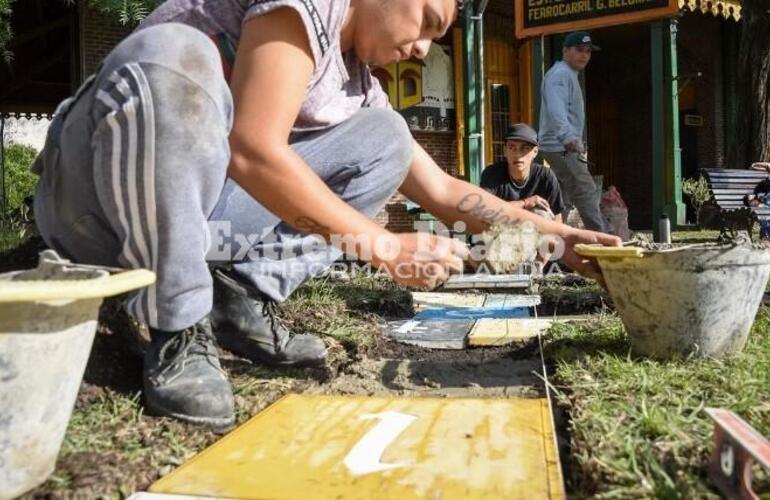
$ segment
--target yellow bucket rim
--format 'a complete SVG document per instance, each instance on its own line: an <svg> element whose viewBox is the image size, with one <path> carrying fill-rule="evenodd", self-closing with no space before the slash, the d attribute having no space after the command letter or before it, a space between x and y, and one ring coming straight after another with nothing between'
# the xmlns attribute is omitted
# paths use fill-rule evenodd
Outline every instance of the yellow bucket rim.
<svg viewBox="0 0 770 500"><path fill-rule="evenodd" d="M62 300L73 300L103 298L118 295L154 284L157 278L154 272L143 269L136 269L105 276L81 280L30 280L6 281L0 280L0 303L32 302Z"/></svg>
<svg viewBox="0 0 770 500"><path fill-rule="evenodd" d="M644 249L636 247L612 247L600 245L576 244L574 247L575 252L579 255L584 257L601 258L642 258L646 255Z"/></svg>

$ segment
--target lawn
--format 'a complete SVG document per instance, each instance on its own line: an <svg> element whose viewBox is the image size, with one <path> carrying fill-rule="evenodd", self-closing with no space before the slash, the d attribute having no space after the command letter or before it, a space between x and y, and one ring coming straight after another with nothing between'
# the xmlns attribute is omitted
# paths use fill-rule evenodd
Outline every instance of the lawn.
<svg viewBox="0 0 770 500"><path fill-rule="evenodd" d="M622 326L604 292L594 284L580 279L548 280L539 287L545 306L567 313L582 311L593 313L591 321L553 327L545 336L545 353L559 408L558 424L568 490L574 498L716 498L704 471L710 449L712 425L701 409L712 405L733 409L765 435L770 435L770 310L762 308L745 352L727 361L693 360L659 362L631 357ZM136 349L137 330L112 301L108 302L102 310L98 334L54 476L25 498L118 498L144 488L221 437L208 430L145 415L141 401L141 359ZM294 330L322 335L330 349L330 362L324 369L272 370L229 355L222 359L235 391L238 423L245 421L285 394L323 390L339 378L359 376L358 362L383 355L383 341L376 331L384 318L408 317L413 309L408 291L381 278L365 275L315 279L302 286L283 307L285 319ZM524 356L515 345L503 354L524 364ZM677 239L691 241L711 237L713 233L676 235ZM426 353L406 351L408 356ZM531 346L522 350L532 356Z"/></svg>
<svg viewBox="0 0 770 500"><path fill-rule="evenodd" d="M568 426L570 456L567 471L570 488L578 497L613 498L718 498L709 485L705 469L711 448L712 423L702 410L706 407L720 407L735 411L764 435L770 436L770 310L763 308L756 319L748 345L742 354L724 361L695 359L661 362L633 357L620 320L614 315L606 315L588 323L554 326L549 333L545 349L546 355L553 362L553 379L559 403L565 407L571 420ZM766 491L770 484L765 480L762 484Z"/></svg>
<svg viewBox="0 0 770 500"><path fill-rule="evenodd" d="M759 312L746 349L739 355L724 361L695 359L661 362L633 357L620 320L615 313L597 314L591 322L555 325L548 333L544 353L551 363L558 402L570 418L565 433L567 456L565 473L569 490L575 497L611 498L718 498L706 476L706 465L711 448L712 422L702 410L707 406L732 409L766 436L770 436L770 309L762 307ZM671 235L675 243L694 243L718 238L718 231L680 231ZM594 285L559 287L558 293L568 292L571 296L588 297ZM770 490L767 477L760 477L758 484L764 492ZM552 287L543 296L554 292Z"/></svg>

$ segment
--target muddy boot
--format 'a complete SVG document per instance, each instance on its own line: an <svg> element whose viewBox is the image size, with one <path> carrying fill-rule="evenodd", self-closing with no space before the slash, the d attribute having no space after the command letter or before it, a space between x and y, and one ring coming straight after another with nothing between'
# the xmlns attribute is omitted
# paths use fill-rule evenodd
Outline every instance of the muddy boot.
<svg viewBox="0 0 770 500"><path fill-rule="evenodd" d="M234 423L234 404L232 390L220 366L218 355L208 317L184 330L173 332L150 329L151 342L144 359L144 395L146 408L156 415L173 417L190 423L210 425L217 429L225 429Z"/></svg>
<svg viewBox="0 0 770 500"><path fill-rule="evenodd" d="M214 305L211 315L214 332L220 346L248 359L255 363L263 363L273 366L307 366L324 364L326 357L326 349L322 340L316 336L304 334L291 335L277 315L277 304L252 286L241 282L221 269L216 269L214 273Z"/></svg>

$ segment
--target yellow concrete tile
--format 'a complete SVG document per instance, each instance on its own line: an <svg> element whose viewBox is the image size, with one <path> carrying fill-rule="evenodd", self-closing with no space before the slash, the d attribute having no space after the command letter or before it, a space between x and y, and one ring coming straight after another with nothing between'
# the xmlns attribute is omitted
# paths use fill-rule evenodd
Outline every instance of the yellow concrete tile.
<svg viewBox="0 0 770 500"><path fill-rule="evenodd" d="M545 330L551 326L554 320L547 318L520 318L506 319L484 318L477 321L473 328L468 336L468 345L473 346L481 346L502 345L535 337L537 337L538 333Z"/></svg>
<svg viewBox="0 0 770 500"><path fill-rule="evenodd" d="M483 306L485 299L485 294L470 294L448 293L426 292L415 292L412 294L414 303L415 309L418 312L428 308L451 307L479 307Z"/></svg>
<svg viewBox="0 0 770 500"><path fill-rule="evenodd" d="M531 307L539 305L541 301L541 297L538 295L514 294L488 294L485 299L484 308L507 309L525 307Z"/></svg>
<svg viewBox="0 0 770 500"><path fill-rule="evenodd" d="M562 499L564 495L548 402L543 399L504 399L378 398L292 395L279 401L151 487L150 492L244 499L327 499L369 498L386 499L419 498L464 499L481 498L528 499Z"/></svg>

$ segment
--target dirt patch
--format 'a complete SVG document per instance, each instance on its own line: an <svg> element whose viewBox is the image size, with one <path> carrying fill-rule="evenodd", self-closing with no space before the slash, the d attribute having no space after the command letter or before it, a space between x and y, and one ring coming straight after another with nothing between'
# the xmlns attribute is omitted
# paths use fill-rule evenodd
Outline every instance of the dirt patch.
<svg viewBox="0 0 770 500"><path fill-rule="evenodd" d="M547 317L569 315L577 315L599 313L605 311L615 309L612 301L606 291L580 290L554 290L552 291L544 291L541 295L541 304L535 308L539 317Z"/></svg>
<svg viewBox="0 0 770 500"><path fill-rule="evenodd" d="M378 334L375 343L364 353L367 357L375 359L408 359L418 361L471 363L482 362L498 358L509 357L513 359L522 359L536 356L538 352L536 339L495 347L481 347L462 350L440 349L431 349L414 345L399 343Z"/></svg>
<svg viewBox="0 0 770 500"><path fill-rule="evenodd" d="M535 308L539 317L550 317L556 315L576 315L602 312L614 309L614 305L608 293L595 282L573 274L564 274L566 275L547 277L539 282L533 287L533 291L541 295L541 304Z"/></svg>
<svg viewBox="0 0 770 500"><path fill-rule="evenodd" d="M534 372L540 373L541 369L536 340L507 346L458 350L429 349L395 342L378 336L375 344L364 355L353 362L340 367L338 373L326 383L312 389L313 393L333 394L465 397L504 397L541 395L542 384Z"/></svg>
<svg viewBox="0 0 770 500"><path fill-rule="evenodd" d="M121 309L118 301L107 301L100 310L97 332L84 376L84 383L112 389L123 394L130 394L142 390L142 359L133 340L135 335L133 326L127 315Z"/></svg>
<svg viewBox="0 0 770 500"><path fill-rule="evenodd" d="M397 395L402 396L464 397L497 397L536 396L540 395L538 378L532 373L539 370L539 364L535 359L517 360L510 357L502 357L481 362L423 361L404 359L364 359L349 366L329 383L310 388L309 393L373 396Z"/></svg>
<svg viewBox="0 0 770 500"><path fill-rule="evenodd" d="M104 489L104 484L110 484L123 495L129 495L138 489L147 488L156 478L156 473L148 463L143 467L139 464L126 464L124 459L117 453L104 453L80 452L71 454L57 462L55 477L62 485L66 485L66 490L56 491L37 492L29 495L28 498L43 499L76 498L97 498ZM69 491L78 491L78 495L70 495Z"/></svg>

